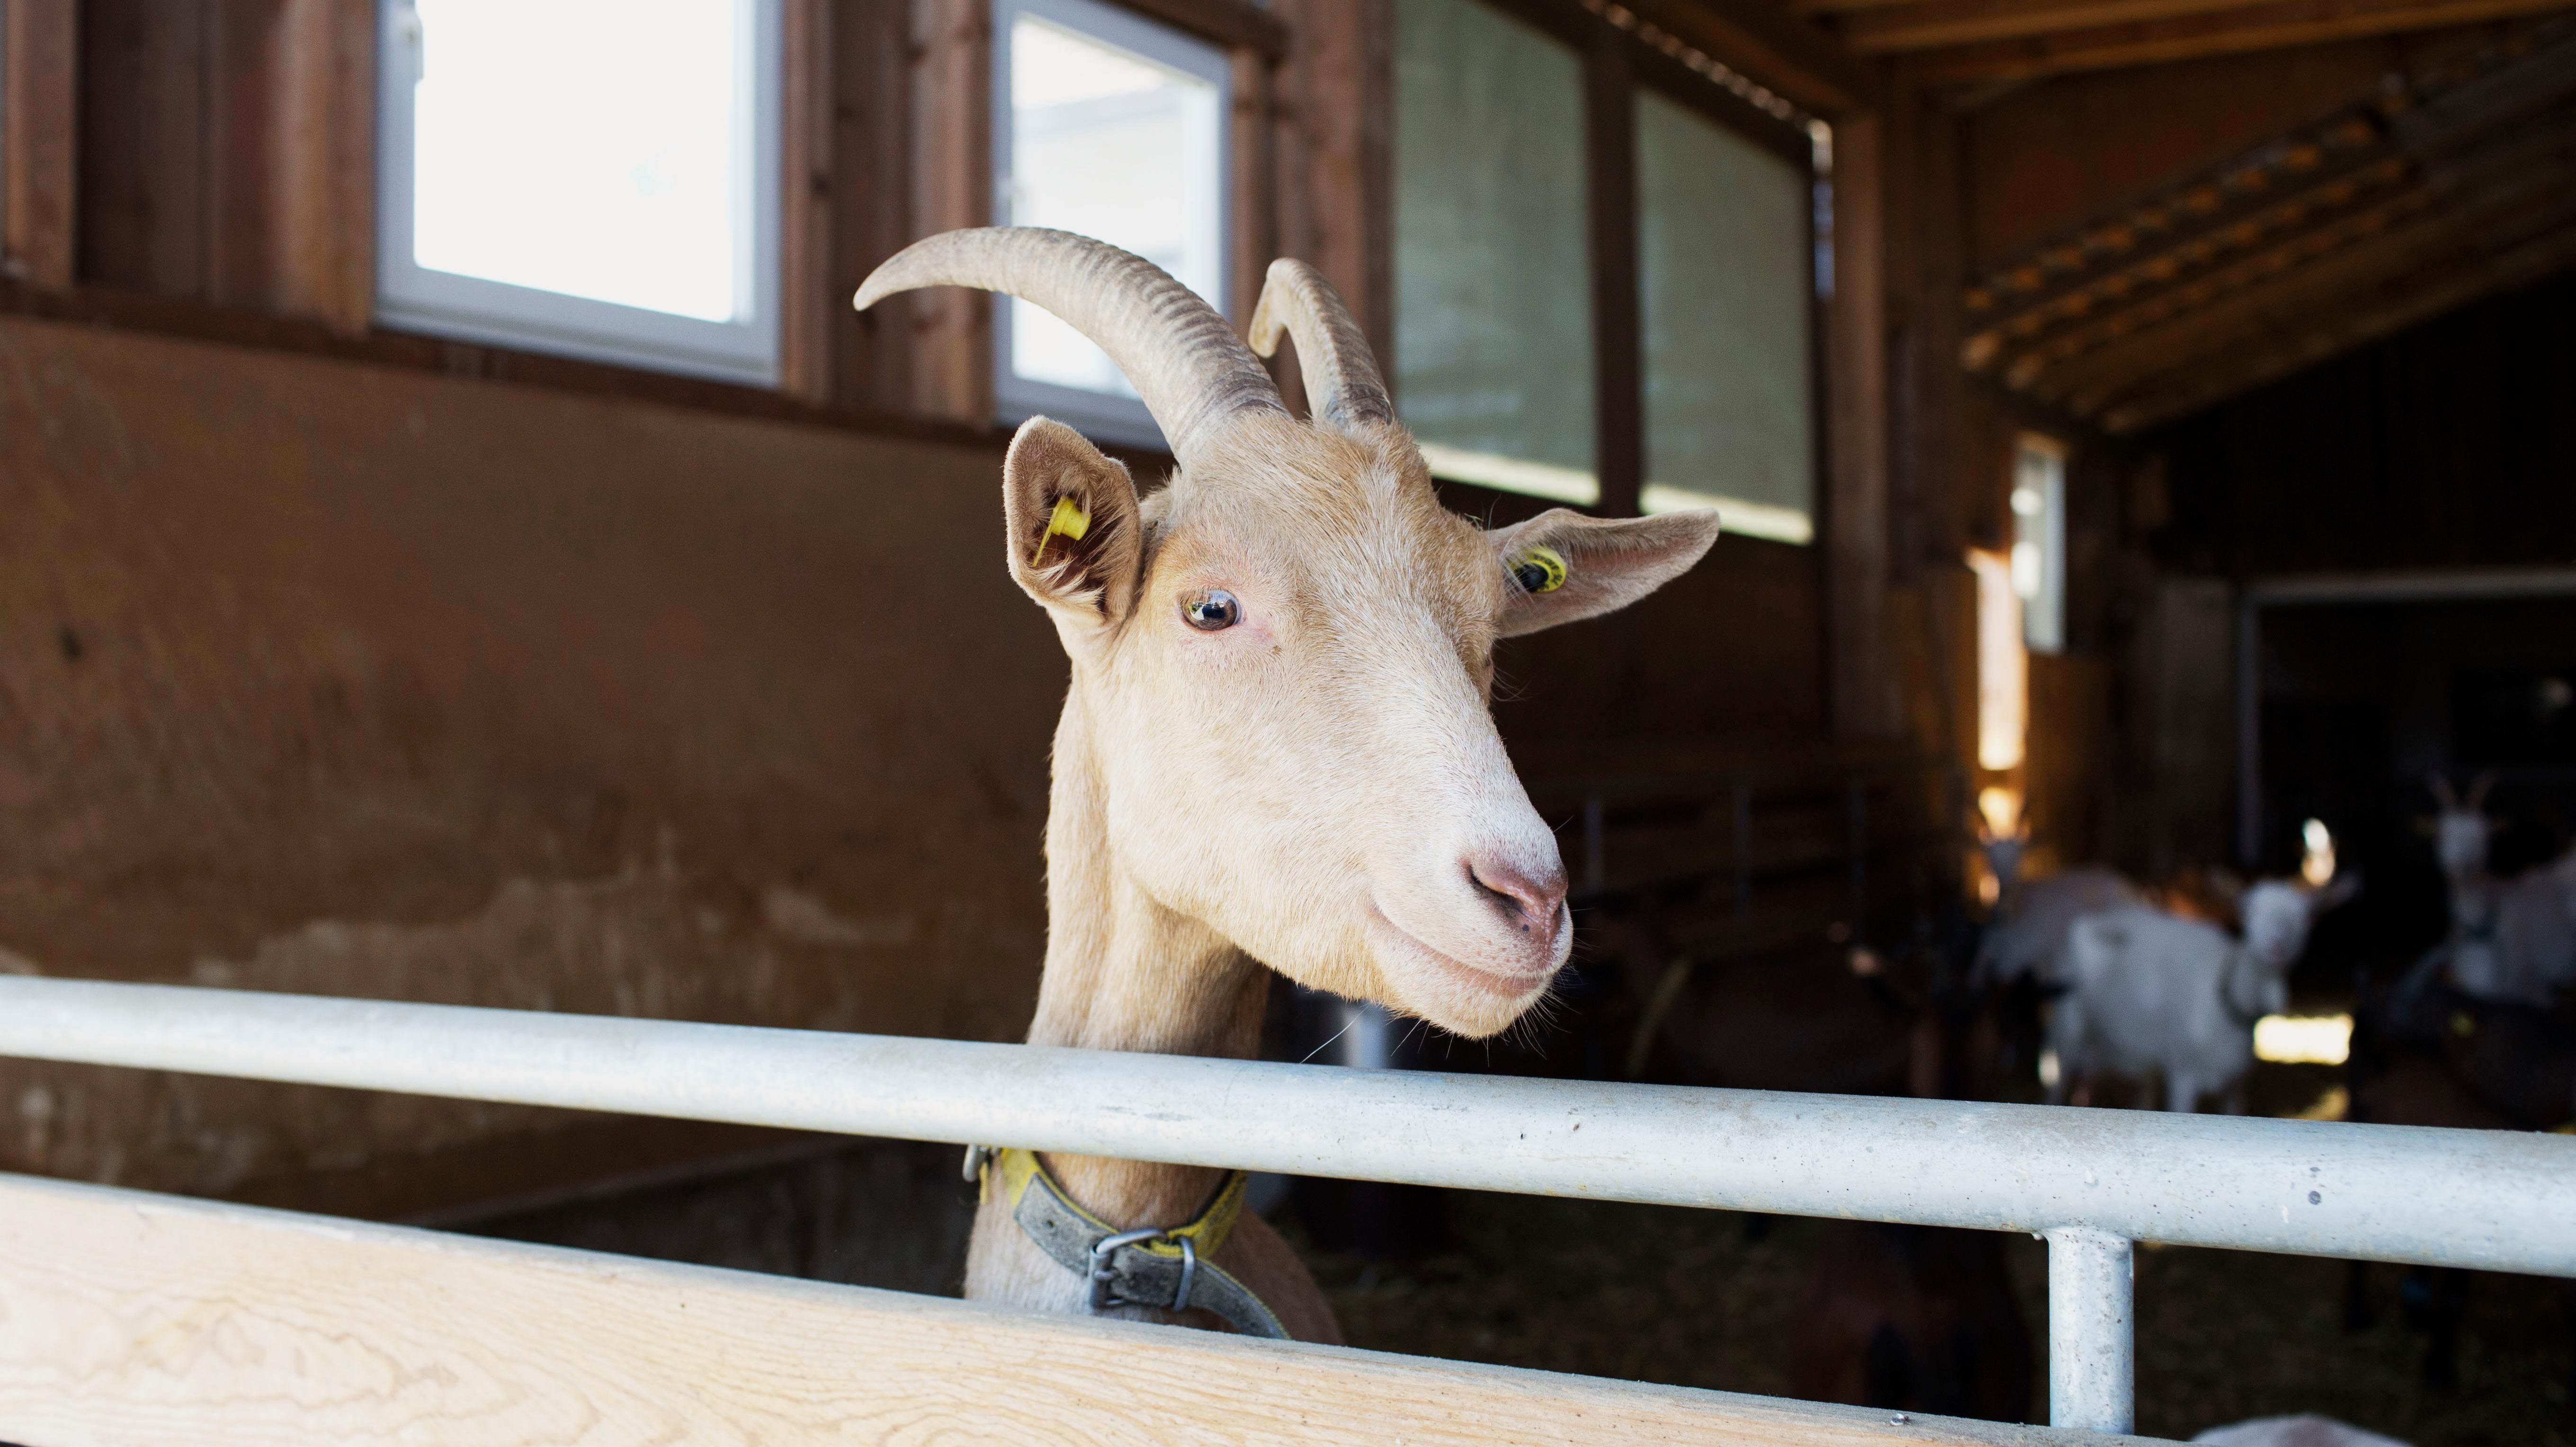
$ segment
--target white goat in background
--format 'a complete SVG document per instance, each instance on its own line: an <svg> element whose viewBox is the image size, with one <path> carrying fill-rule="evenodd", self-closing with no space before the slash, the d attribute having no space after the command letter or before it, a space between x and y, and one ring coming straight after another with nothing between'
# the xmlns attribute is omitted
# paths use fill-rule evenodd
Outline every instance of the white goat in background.
<svg viewBox="0 0 2576 1447"><path fill-rule="evenodd" d="M2213 925L2137 904L2083 916L2070 927L2064 959L2066 993L2049 1006L2046 1034L2060 1065L2047 1099L2062 1104L2072 1081L2099 1075L2163 1075L2167 1110L2195 1111L2203 1094L2218 1094L2231 1114L2244 1110L2244 1084L2254 1060L2252 1037L2255 1020L2287 1010L2286 972L2304 950L2314 918L2357 893L2359 879L2349 876L2322 887L2271 879L2249 886L2242 899L2242 940Z"/></svg>
<svg viewBox="0 0 2576 1447"><path fill-rule="evenodd" d="M2488 868L2493 822L2483 809L2492 776L2476 779L2465 799L2456 796L2447 780L2436 774L2430 784L2439 806L2432 828L2437 859L2450 887L2451 929L2446 943L2449 982L2461 991L2485 999L2548 1006L2558 991L2576 983L2576 851L2549 865L2499 880Z"/></svg>
<svg viewBox="0 0 2576 1447"><path fill-rule="evenodd" d="M2068 869L2028 883L2019 878L2031 837L2027 820L2011 832L1998 832L1981 817L1978 822L1979 845L1998 887L1991 919L1979 946L1973 978L1979 987L2002 987L2028 975L2044 986L2063 982L2063 955L2070 927L2083 915L2144 903L2143 893L2115 870L2089 866Z"/></svg>

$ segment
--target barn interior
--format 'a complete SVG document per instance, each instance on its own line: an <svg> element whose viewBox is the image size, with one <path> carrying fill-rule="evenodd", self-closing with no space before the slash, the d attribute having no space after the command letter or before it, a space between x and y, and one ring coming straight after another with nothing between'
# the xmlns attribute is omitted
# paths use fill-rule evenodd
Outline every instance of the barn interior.
<svg viewBox="0 0 2576 1447"><path fill-rule="evenodd" d="M1024 304L943 288L852 309L859 282L908 242L962 226L1054 225L1138 250L1247 325L1273 257L1311 261L1351 305L1450 509L1496 526L1562 506L1613 517L1715 507L1726 532L1698 568L1628 612L1503 643L1493 715L1571 873L1579 944L1548 1021L1482 1043L1280 986L1264 1047L1282 1059L1768 1089L2040 1100L2056 1067L2031 1015L1970 998L1978 927L2010 898L1978 836L2027 830L2023 878L2108 867L2180 908L2225 915L2233 884L2314 866L2317 822L2358 897L2319 918L2283 1013L2345 1028L2453 929L2427 822L2442 784L2492 814L2498 875L2567 857L2576 804L2576 9L2544 0L567 0L552 19L487 0L0 0L0 971L998 1042L1027 1030L1047 931L1041 840L1065 654L994 552L1003 452L1029 416L1070 420L1152 486L1173 460L1108 359ZM952 1148L2 1060L0 1170L954 1293L971 1202ZM1879 1251L2004 1283L1955 1329L2000 1359L2046 1312L2031 1243L1869 1242L1816 1223L1271 1181L1262 1200L1308 1249L1361 1346L2041 1421L2029 1366L1965 1385L1793 1372L1796 1311ZM2413 1443L2576 1442L2576 1313L2534 1279L2351 1282L2326 1263L2173 1251L2142 1256L2141 1431L2177 1437L2261 1412L2322 1410ZM2378 1100L2344 1045L2255 1067L2253 1109L2342 1119ZM2565 1122L2470 1099L2442 1123L2544 1130ZM2107 1084L2095 1104L2152 1107L2153 1085Z"/></svg>

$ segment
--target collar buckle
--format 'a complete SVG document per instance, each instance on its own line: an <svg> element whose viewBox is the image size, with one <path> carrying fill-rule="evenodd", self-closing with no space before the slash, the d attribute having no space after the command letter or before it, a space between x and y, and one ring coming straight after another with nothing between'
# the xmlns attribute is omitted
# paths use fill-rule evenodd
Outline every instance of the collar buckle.
<svg viewBox="0 0 2576 1447"><path fill-rule="evenodd" d="M1093 1313L1131 1305L1157 1305L1161 1303L1138 1302L1114 1295L1113 1287L1117 1274L1112 1258L1114 1252L1128 1247L1167 1241L1177 1246L1183 1262L1170 1309L1176 1312L1187 1309L1197 1265L1195 1246L1191 1236L1163 1227L1147 1227L1107 1235L1091 1247L1092 1264L1088 1276L1090 1285L1089 1306Z"/></svg>

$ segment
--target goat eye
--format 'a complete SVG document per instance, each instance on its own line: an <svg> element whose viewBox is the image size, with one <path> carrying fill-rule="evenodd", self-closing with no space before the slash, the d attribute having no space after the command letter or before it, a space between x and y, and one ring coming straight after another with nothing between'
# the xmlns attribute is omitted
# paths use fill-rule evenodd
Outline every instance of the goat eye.
<svg viewBox="0 0 2576 1447"><path fill-rule="evenodd" d="M1506 569L1525 593L1535 594L1553 591L1563 586L1570 570L1563 556L1551 548L1534 545L1514 553L1505 562Z"/></svg>
<svg viewBox="0 0 2576 1447"><path fill-rule="evenodd" d="M1202 631L1217 631L1231 627L1240 620L1241 609L1238 601L1232 594L1220 589L1199 589L1184 595L1181 606L1182 615L1189 626Z"/></svg>

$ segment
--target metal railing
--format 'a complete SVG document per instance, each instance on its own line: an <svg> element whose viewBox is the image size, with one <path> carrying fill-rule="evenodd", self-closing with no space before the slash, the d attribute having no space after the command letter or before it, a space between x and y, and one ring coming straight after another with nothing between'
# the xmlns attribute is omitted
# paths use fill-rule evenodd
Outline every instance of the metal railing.
<svg viewBox="0 0 2576 1447"><path fill-rule="evenodd" d="M1494 1191L2036 1233L2049 1240L2051 1421L2060 1426L2126 1432L2133 1420L2130 1251L2140 1241L2576 1277L2576 1137L2094 1110L1377 1071L40 978L0 978L0 1055L916 1140L1014 1144L1051 1151Z"/></svg>

